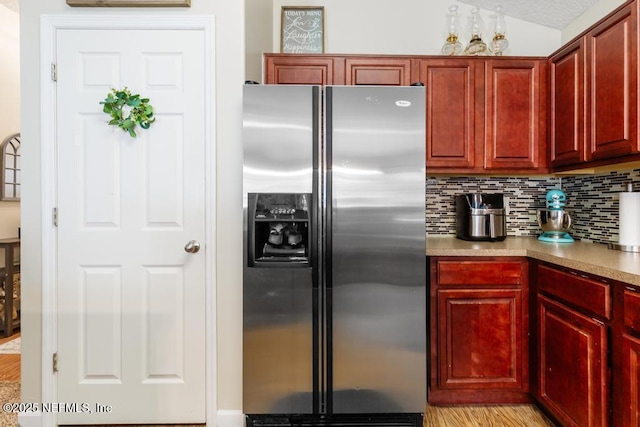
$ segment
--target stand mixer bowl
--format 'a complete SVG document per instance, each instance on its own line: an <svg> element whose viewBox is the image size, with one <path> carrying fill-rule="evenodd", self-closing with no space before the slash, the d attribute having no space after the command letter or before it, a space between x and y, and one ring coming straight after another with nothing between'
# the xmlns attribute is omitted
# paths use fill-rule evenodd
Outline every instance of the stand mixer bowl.
<svg viewBox="0 0 640 427"><path fill-rule="evenodd" d="M572 223L572 219L570 213L561 209L539 209L537 212L537 221L544 233L539 238L539 240L547 241L566 242L572 242L575 240L567 233L571 227Z"/></svg>
<svg viewBox="0 0 640 427"><path fill-rule="evenodd" d="M568 232L571 227L572 223L571 215L567 211L563 210L543 209L539 209L537 212L537 221L539 225L544 232L554 232L563 233Z"/></svg>

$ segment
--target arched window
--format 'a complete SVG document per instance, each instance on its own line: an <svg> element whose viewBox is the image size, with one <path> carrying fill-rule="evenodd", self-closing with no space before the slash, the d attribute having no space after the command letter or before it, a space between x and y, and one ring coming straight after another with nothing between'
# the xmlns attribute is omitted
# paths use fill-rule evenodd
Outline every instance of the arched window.
<svg viewBox="0 0 640 427"><path fill-rule="evenodd" d="M0 163L2 167L2 174L0 177L0 200L7 201L16 201L20 200L21 191L20 178L21 163L20 140L20 133L16 133L6 138L0 146L0 150L1 154Z"/></svg>

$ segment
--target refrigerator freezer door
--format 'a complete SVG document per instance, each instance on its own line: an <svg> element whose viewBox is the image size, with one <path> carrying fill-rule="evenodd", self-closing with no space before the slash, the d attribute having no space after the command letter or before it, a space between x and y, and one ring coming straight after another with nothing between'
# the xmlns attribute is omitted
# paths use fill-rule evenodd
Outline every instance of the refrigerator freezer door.
<svg viewBox="0 0 640 427"><path fill-rule="evenodd" d="M281 414L285 413L310 414L313 410L313 348L311 271L307 268L250 268L245 273L243 316L243 410L245 414Z"/></svg>
<svg viewBox="0 0 640 427"><path fill-rule="evenodd" d="M281 263L270 268L248 265L249 242L248 221L255 213L248 213L249 193L313 193L313 166L317 151L318 125L318 88L295 86L245 86L243 104L244 179L243 183L244 207L243 335L243 410L245 414L270 414L285 413L308 414L314 410L314 350L317 346L314 329L313 308L318 289L314 284L315 270L309 266Z"/></svg>
<svg viewBox="0 0 640 427"><path fill-rule="evenodd" d="M333 388L332 413L377 413L424 412L426 403L426 289L425 222L425 93L422 87L329 87L326 92L329 152L331 216L328 220L329 240L328 304L332 315L332 357L329 363L329 383Z"/></svg>
<svg viewBox="0 0 640 427"><path fill-rule="evenodd" d="M319 138L317 112L319 105L317 101L318 87L308 86L245 85L243 97L243 150L244 154L243 171L243 193L312 193L314 143Z"/></svg>

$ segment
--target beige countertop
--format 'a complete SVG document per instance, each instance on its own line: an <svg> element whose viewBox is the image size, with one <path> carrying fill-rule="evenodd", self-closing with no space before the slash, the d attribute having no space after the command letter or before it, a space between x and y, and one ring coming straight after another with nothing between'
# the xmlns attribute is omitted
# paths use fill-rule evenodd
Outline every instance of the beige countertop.
<svg viewBox="0 0 640 427"><path fill-rule="evenodd" d="M427 235L426 242L426 256L525 256L619 281L640 286L640 253L631 253L608 249L604 244L584 242L564 243L547 243L538 241L535 237L519 237L509 236L502 242L472 242L459 239L452 235L442 236Z"/></svg>

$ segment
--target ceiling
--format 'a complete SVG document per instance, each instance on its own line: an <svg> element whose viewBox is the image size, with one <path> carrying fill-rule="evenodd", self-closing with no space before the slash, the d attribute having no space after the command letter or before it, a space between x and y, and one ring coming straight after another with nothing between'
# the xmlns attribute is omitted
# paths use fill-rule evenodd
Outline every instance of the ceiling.
<svg viewBox="0 0 640 427"><path fill-rule="evenodd" d="M0 5L2 5L15 12L18 13L18 0L0 0Z"/></svg>
<svg viewBox="0 0 640 427"><path fill-rule="evenodd" d="M538 0L534 1L528 0L457 0L458 2L479 7L486 10L494 10L498 6L502 6L505 15L525 21L560 30L564 29L567 25L596 3L599 0ZM18 0L0 0L0 4L17 13L18 13Z"/></svg>
<svg viewBox="0 0 640 427"><path fill-rule="evenodd" d="M561 30L578 17L597 2L599 0L538 0L534 1L528 0L457 0L458 2L479 7L486 10L495 10L497 6L502 6L503 13L507 16L548 27Z"/></svg>

